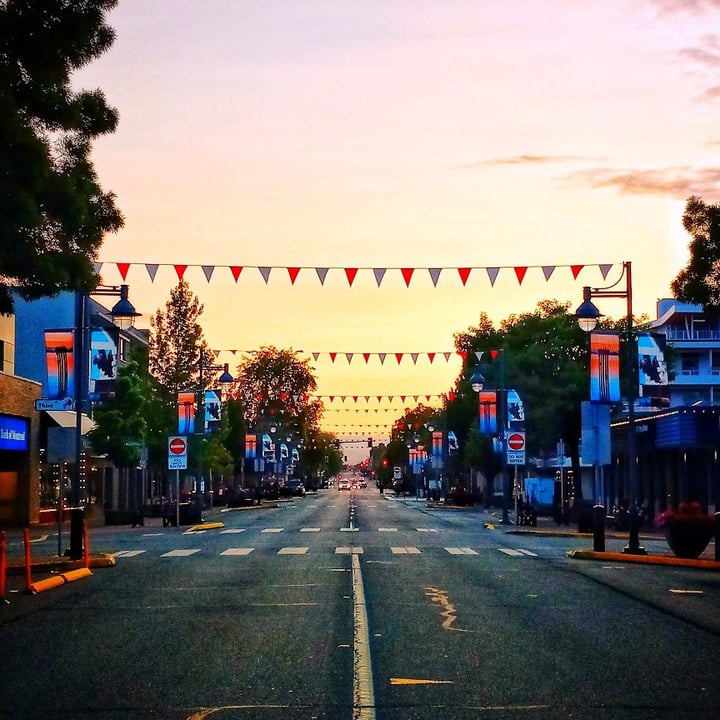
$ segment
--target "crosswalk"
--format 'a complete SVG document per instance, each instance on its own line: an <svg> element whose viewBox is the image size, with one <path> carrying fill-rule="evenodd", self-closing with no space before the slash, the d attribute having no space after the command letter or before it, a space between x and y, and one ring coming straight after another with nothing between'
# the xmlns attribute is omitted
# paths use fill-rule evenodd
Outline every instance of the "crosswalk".
<svg viewBox="0 0 720 720"><path fill-rule="evenodd" d="M424 550L415 546L390 546L386 548L380 548L380 552L387 551L392 555L410 555L417 556L437 551L435 548ZM182 548L168 551L160 554L160 558L186 558L203 553L207 555L208 551L202 548ZM291 555L300 556L309 554L312 549L308 546L284 546L272 551L278 555ZM517 558L537 557L537 553L524 549L497 548L489 551L501 553L509 557ZM230 547L218 552L219 556L232 557L248 556L255 551L256 547ZM364 554L364 549L360 546L336 546L334 550L327 548L315 549L314 553L331 551L335 554ZM447 554L453 556L481 556L478 551L469 547L462 547L448 546L441 549ZM127 559L136 558L153 551L144 550L123 550L111 553L112 557ZM372 549L377 552L377 547Z"/></svg>

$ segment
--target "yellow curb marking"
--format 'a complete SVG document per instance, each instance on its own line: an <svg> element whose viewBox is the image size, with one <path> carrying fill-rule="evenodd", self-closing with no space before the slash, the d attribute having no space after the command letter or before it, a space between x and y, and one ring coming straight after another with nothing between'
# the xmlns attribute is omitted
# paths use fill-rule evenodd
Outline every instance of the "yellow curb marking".
<svg viewBox="0 0 720 720"><path fill-rule="evenodd" d="M212 522L210 523L205 523L194 525L189 527L186 532L195 532L204 530L221 528L225 527L224 523L220 522Z"/></svg>

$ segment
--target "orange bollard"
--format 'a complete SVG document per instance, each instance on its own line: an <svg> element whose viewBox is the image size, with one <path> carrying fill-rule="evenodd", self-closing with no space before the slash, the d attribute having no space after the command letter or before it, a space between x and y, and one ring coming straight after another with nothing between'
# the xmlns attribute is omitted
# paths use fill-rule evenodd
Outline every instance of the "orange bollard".
<svg viewBox="0 0 720 720"><path fill-rule="evenodd" d="M0 603L5 604L8 602L5 597L6 589L6 536L5 531L1 531L0 534Z"/></svg>
<svg viewBox="0 0 720 720"><path fill-rule="evenodd" d="M26 591L31 592L32 581L31 572L31 561L29 528L24 528L24 547L26 578Z"/></svg>
<svg viewBox="0 0 720 720"><path fill-rule="evenodd" d="M84 568L89 568L90 564L89 559L89 552L88 535L87 522L83 519L83 544L84 564Z"/></svg>

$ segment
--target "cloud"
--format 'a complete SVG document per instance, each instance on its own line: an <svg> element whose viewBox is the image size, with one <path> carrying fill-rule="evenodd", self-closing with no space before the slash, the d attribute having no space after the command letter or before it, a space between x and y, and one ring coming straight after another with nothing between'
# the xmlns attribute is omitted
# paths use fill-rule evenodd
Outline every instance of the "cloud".
<svg viewBox="0 0 720 720"><path fill-rule="evenodd" d="M674 13L687 12L693 14L701 14L709 11L720 10L720 0L650 0L650 4L656 7L661 11L667 13Z"/></svg>
<svg viewBox="0 0 720 720"><path fill-rule="evenodd" d="M521 155L493 158L489 158L463 164L459 167L470 168L488 166L517 165L548 164L553 163L598 161L602 158L592 158L580 156L564 155L544 155L525 154Z"/></svg>
<svg viewBox="0 0 720 720"><path fill-rule="evenodd" d="M648 195L667 196L675 198L685 198L692 195L719 197L720 193L720 168L669 167L652 169L622 169L598 168L585 170L570 174L564 178L566 182L573 185L582 184L596 189L615 188L622 195Z"/></svg>
<svg viewBox="0 0 720 720"><path fill-rule="evenodd" d="M720 85L715 85L706 89L700 94L699 99L702 101L714 101L720 99Z"/></svg>
<svg viewBox="0 0 720 720"><path fill-rule="evenodd" d="M720 53L712 52L704 48L694 47L686 47L678 51L679 55L684 58L690 59L698 63L711 68L720 68Z"/></svg>

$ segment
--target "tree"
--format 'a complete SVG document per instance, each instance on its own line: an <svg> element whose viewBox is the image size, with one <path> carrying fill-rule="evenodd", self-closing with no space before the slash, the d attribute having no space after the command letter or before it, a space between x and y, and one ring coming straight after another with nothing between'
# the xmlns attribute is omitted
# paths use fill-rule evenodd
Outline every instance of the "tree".
<svg viewBox="0 0 720 720"><path fill-rule="evenodd" d="M101 190L90 156L92 140L115 130L119 118L116 110L108 105L101 90L73 92L70 82L70 73L103 54L114 41L114 32L105 22L105 14L117 4L117 0L6 0L0 6L0 184L0 314L13 312L12 291L29 300L67 290L90 290L98 284L93 264L105 233L116 231L124 224L113 194Z"/></svg>
<svg viewBox="0 0 720 720"><path fill-rule="evenodd" d="M720 203L707 204L697 196L691 196L687 201L683 219L683 227L693 237L689 245L690 257L686 266L678 274L671 284L673 295L681 301L702 305L707 313L720 313Z"/></svg>
<svg viewBox="0 0 720 720"><path fill-rule="evenodd" d="M277 420L297 424L300 430L308 431L317 428L322 409L320 401L310 399L310 394L317 390L317 382L308 359L299 358L297 352L291 349L279 349L273 346L263 346L258 350L252 351L237 368L237 384L238 396L244 407L246 424L250 427L254 426L263 415L276 416Z"/></svg>

